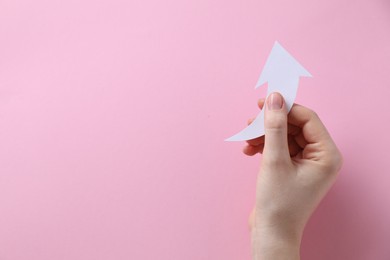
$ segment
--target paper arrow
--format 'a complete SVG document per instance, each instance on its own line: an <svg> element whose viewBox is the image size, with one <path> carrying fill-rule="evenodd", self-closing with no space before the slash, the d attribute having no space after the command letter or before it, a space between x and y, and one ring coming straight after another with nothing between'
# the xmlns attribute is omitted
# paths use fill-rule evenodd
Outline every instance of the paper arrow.
<svg viewBox="0 0 390 260"><path fill-rule="evenodd" d="M279 92L284 97L287 109L289 111L294 103L299 83L300 76L311 77L313 76L290 54L276 41L267 60L257 83L255 89L268 82L267 98L272 92ZM263 108L253 122L240 132L225 140L226 141L240 141L253 139L261 136L265 134L264 127L264 110Z"/></svg>

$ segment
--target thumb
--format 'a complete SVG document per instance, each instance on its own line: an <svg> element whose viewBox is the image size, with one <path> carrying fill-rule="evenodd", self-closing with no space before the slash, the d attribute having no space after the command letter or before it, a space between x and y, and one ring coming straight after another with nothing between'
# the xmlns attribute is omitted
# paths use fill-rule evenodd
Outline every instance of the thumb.
<svg viewBox="0 0 390 260"><path fill-rule="evenodd" d="M288 147L287 126L287 111L284 99L282 95L278 92L274 92L268 97L266 101L265 118L264 124L265 128L265 141L263 153L263 161L271 164L276 163L290 162L290 156Z"/></svg>

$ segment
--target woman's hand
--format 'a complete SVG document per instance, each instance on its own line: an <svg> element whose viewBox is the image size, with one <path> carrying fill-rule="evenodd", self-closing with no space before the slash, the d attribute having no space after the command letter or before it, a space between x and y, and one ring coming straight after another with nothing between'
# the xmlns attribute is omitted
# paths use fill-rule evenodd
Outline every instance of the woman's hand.
<svg viewBox="0 0 390 260"><path fill-rule="evenodd" d="M252 236L253 259L257 260L278 259L299 259L299 249L303 230L310 216L334 182L342 163L342 157L331 137L317 115L309 109L299 105L294 104L288 116L283 98L279 93L272 93L267 100L265 107L265 136L248 141L244 149L244 153L250 156L259 153L263 153L261 165L257 180L256 191L256 203L249 220ZM262 108L265 102L261 99L258 106Z"/></svg>

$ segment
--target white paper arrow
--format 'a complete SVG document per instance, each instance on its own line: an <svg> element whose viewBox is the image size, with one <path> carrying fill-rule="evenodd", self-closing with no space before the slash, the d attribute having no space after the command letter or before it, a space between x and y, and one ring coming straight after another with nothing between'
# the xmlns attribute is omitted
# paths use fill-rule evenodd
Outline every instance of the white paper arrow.
<svg viewBox="0 0 390 260"><path fill-rule="evenodd" d="M295 60L293 56L290 54L276 41L267 60L257 83L255 89L268 82L267 98L272 92L279 92L284 97L286 106L289 112L295 100L300 76L313 77L299 62ZM253 139L264 135L264 108L261 111L252 123L240 132L224 141L240 141Z"/></svg>

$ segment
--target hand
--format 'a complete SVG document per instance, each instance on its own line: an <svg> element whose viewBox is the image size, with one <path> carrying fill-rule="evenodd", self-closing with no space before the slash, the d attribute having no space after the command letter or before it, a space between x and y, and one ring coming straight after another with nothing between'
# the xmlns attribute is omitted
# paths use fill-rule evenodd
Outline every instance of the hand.
<svg viewBox="0 0 390 260"><path fill-rule="evenodd" d="M249 219L249 223L252 235L252 253L255 260L280 259L299 259L299 249L303 230L309 218L334 182L342 164L342 156L329 134L317 115L309 109L299 105L294 104L288 116L283 98L279 93L274 93L269 96L265 109L265 136L248 141L244 149L244 153L251 156L258 153L263 153L262 160L256 186L256 203ZM265 101L260 99L259 104L260 109L264 106Z"/></svg>

